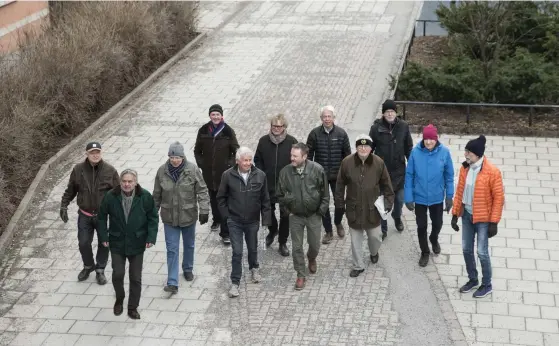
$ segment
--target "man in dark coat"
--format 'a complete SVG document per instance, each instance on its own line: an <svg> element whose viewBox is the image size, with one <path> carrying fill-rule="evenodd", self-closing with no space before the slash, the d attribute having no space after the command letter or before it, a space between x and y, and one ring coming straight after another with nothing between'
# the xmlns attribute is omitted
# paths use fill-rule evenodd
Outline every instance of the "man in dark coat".
<svg viewBox="0 0 559 346"><path fill-rule="evenodd" d="M229 232L226 220L222 218L217 203L217 192L219 188L223 172L235 164L235 154L239 146L234 130L224 122L223 113L223 109L218 103L209 107L209 113L210 121L201 127L198 132L195 144L194 151L197 166L202 170L204 180L207 186L210 199L210 203L213 216L213 222L211 226L211 230L215 231L220 228L220 236L225 244L230 244Z"/></svg>
<svg viewBox="0 0 559 346"><path fill-rule="evenodd" d="M278 235L279 249L279 253L283 256L289 256L290 254L286 244L289 234L289 215L285 214L285 209L280 207L280 219L278 228L278 221L275 214L277 199L275 192L281 169L291 163L291 150L293 145L299 141L287 133L288 122L283 114L278 114L270 119L270 132L266 135L260 138L254 158L254 163L256 167L265 172L267 179L267 185L271 203L271 211L272 223L269 229L269 233L266 237L266 247L271 246L276 235Z"/></svg>
<svg viewBox="0 0 559 346"><path fill-rule="evenodd" d="M377 119L371 127L369 135L373 142L372 147L374 154L383 159L390 175L391 180L395 196L394 208L391 215L394 220L396 229L402 233L404 226L401 217L404 200L404 181L406 169L406 160L408 160L413 146L413 140L410 133L408 124L397 116L396 109L396 103L392 100L386 100L382 106L382 111L383 115L381 119ZM383 240L387 234L387 221L382 219L381 226Z"/></svg>
<svg viewBox="0 0 559 346"><path fill-rule="evenodd" d="M98 216L99 227L98 232L99 238L103 245L110 249L113 271L112 280L116 295L116 300L113 311L116 317L123 313L123 302L125 297L124 282L126 259L129 263L129 270L130 292L128 302L128 316L132 319L140 319L140 315L137 310L140 301L142 280L143 256L146 248L152 247L156 243L159 219L154 200L151 194L137 183L137 172L127 168L120 174L120 185L108 192L103 199Z"/></svg>
<svg viewBox="0 0 559 346"><path fill-rule="evenodd" d="M336 182L339 168L343 159L347 156L351 154L351 147L348 135L345 130L334 124L335 116L335 108L329 105L322 108L320 115L322 124L314 129L310 132L306 143L309 149L308 155L308 159L312 160L321 165L324 169L328 179L328 183L333 195L336 188ZM322 241L323 244L329 244L333 239L333 229L329 209L322 219L323 226L326 232ZM345 231L341 223L344 213L342 209L335 209L334 218L334 223L337 229L337 233L340 238L345 237Z"/></svg>

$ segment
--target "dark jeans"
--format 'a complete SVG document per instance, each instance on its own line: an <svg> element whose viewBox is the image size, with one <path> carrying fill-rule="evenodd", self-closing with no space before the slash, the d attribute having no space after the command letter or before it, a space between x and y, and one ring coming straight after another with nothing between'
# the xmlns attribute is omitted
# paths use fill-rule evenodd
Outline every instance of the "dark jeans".
<svg viewBox="0 0 559 346"><path fill-rule="evenodd" d="M92 247L92 243L94 238L94 234L97 229L97 217L93 217L87 216L78 211L78 243L84 267L89 269L94 267L98 271L103 271L107 265L109 254L109 249L100 243L98 243L96 258L97 265L95 264Z"/></svg>
<svg viewBox="0 0 559 346"><path fill-rule="evenodd" d="M391 215L393 219L400 219L402 214L402 209L404 202L404 190L403 188L395 192L394 206ZM383 233L387 233L387 220L385 220L381 219L381 229Z"/></svg>
<svg viewBox="0 0 559 346"><path fill-rule="evenodd" d="M443 203L440 203L429 206L418 204L415 205L415 211L419 244L422 252L427 254L431 252L427 240L427 225L428 227L427 213L428 211L432 224L432 230L429 239L431 243L438 243L438 236L442 227L443 219Z"/></svg>
<svg viewBox="0 0 559 346"><path fill-rule="evenodd" d="M220 224L220 232L219 234L222 238L230 236L227 222L228 221L223 219L220 213L217 202L217 190L210 190L209 188L210 204L212 212L213 220L213 221Z"/></svg>
<svg viewBox="0 0 559 346"><path fill-rule="evenodd" d="M280 207L279 233L278 230L278 222L275 211L276 211L276 204L272 202L271 206L272 224L269 228L269 233L274 236L278 235L278 240L279 244L286 244L287 240L289 236L289 215L283 215Z"/></svg>
<svg viewBox="0 0 559 346"><path fill-rule="evenodd" d="M259 268L258 257L258 239L259 221L247 224L236 222L228 218L227 222L229 227L232 252L232 269L230 277L233 284L239 285L242 273L243 241L243 234L247 246L249 269Z"/></svg>
<svg viewBox="0 0 559 346"><path fill-rule="evenodd" d="M143 253L135 256L127 256L114 253L111 253L112 265L113 270L112 279L113 286L115 291L117 300L125 300L124 282L126 261L128 258L129 266L129 276L130 288L128 304L128 309L138 309L141 294L143 259Z"/></svg>
<svg viewBox="0 0 559 346"><path fill-rule="evenodd" d="M323 226L326 232L329 233L333 232L332 222L330 214L330 213L329 209L325 216L322 217L322 220ZM343 216L343 212L341 213L336 210L335 209L334 218L334 224L337 225L341 224ZM335 193L336 187L336 180L329 180L328 182L331 190L331 193L332 197Z"/></svg>

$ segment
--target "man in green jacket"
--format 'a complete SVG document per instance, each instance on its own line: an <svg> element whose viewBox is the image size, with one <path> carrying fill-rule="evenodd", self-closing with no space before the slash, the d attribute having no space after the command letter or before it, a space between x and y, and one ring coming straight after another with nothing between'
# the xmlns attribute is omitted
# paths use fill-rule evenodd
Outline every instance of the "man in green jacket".
<svg viewBox="0 0 559 346"><path fill-rule="evenodd" d="M123 313L123 302L125 297L124 282L126 259L128 259L129 265L130 296L128 302L128 316L132 319L140 319L140 315L137 310L139 304L141 292L141 281L144 251L155 244L157 235L159 218L152 195L138 184L136 171L127 168L120 175L120 185L108 192L103 199L98 215L98 236L103 245L109 248L111 255L113 272L112 280L116 295L116 301L114 307L114 313L117 317ZM109 228L107 222L110 217Z"/></svg>
<svg viewBox="0 0 559 346"><path fill-rule="evenodd" d="M292 146L291 155L291 165L285 166L280 172L276 195L282 207L286 209L285 213L289 214L289 223L292 240L292 252L294 268L297 272L297 280L294 289L303 290L306 280L306 272L303 246L304 228L307 227L307 239L309 246L307 256L309 261L308 268L311 275L317 272L316 258L319 252L322 217L328 212L330 195L327 175L321 165L307 159L309 149L305 143L297 143Z"/></svg>

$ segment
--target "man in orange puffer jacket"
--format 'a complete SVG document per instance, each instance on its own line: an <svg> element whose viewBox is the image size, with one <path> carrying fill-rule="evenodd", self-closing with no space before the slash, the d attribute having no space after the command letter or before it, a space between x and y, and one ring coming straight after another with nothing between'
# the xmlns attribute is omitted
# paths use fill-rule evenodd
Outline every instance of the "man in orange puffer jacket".
<svg viewBox="0 0 559 346"><path fill-rule="evenodd" d="M462 242L463 253L469 280L465 285L460 288L460 292L465 293L469 292L479 284L474 251L474 241L477 233L477 252L482 268L482 283L472 296L479 299L492 293L491 276L492 272L487 240L497 234L497 226L501 218L504 202L504 193L501 171L484 157L486 138L482 135L475 139L469 141L465 148L465 160L462 164L460 171L458 184L453 205L451 226L455 231L459 231L458 223L458 217L462 216L462 225L463 229Z"/></svg>

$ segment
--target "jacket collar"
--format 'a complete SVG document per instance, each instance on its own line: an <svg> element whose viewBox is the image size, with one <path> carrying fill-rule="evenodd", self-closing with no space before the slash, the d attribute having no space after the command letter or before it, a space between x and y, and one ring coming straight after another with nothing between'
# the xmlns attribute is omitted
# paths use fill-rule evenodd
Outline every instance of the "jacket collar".
<svg viewBox="0 0 559 346"><path fill-rule="evenodd" d="M238 164L235 164L232 168L231 173L240 178L242 178L239 170ZM256 168L254 164L252 164L249 173L249 177L253 176L256 172Z"/></svg>
<svg viewBox="0 0 559 346"><path fill-rule="evenodd" d="M378 132L390 132L390 131L395 129L396 128L400 121L399 117L397 115L393 124L389 124L385 119L383 115L381 118L377 120L379 123Z"/></svg>
<svg viewBox="0 0 559 346"><path fill-rule="evenodd" d="M362 165L362 161L358 154L356 153L352 155L354 155L354 161L356 166L360 166ZM364 162L366 164L370 167L373 163L373 155L371 152Z"/></svg>
<svg viewBox="0 0 559 346"><path fill-rule="evenodd" d="M326 130L323 124L321 124L320 127L321 131L326 134L329 134L326 131ZM331 134L336 131L336 126L337 125L333 124L332 128L329 133Z"/></svg>
<svg viewBox="0 0 559 346"><path fill-rule="evenodd" d="M226 123L224 121L224 126L220 133L216 136L224 135L225 136L232 137L232 130L230 126ZM210 121L204 125L202 131L199 133L209 135L211 134L209 130L213 125L214 124Z"/></svg>
<svg viewBox="0 0 559 346"><path fill-rule="evenodd" d="M122 191L120 185L117 186L111 190L111 194L112 193L117 196L120 196ZM136 196L140 197L143 192L143 190L139 183L138 185L137 183L135 190L135 196Z"/></svg>

